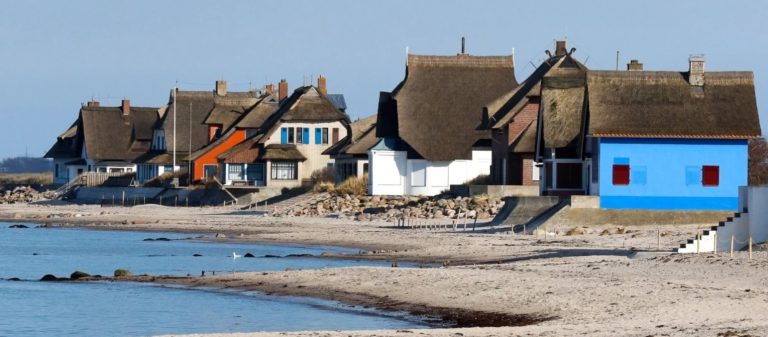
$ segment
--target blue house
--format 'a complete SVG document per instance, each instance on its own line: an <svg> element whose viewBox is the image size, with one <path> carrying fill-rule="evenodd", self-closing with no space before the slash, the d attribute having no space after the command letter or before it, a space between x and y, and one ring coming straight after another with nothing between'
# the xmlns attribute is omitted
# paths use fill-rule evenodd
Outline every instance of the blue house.
<svg viewBox="0 0 768 337"><path fill-rule="evenodd" d="M761 136L752 72L704 72L704 58L690 57L688 72L642 71L642 64L634 61L628 65L628 71L587 71L583 81L570 81L580 84L584 92L578 98L564 92L562 80L552 82L542 90L549 90L550 96L541 112L544 118L540 126L539 154L544 164L544 194L576 194L599 195L601 208L618 209L738 210L738 187L748 185L748 140ZM569 137L557 139L562 133ZM546 141L548 137L561 142ZM572 111L562 111L570 105Z"/></svg>

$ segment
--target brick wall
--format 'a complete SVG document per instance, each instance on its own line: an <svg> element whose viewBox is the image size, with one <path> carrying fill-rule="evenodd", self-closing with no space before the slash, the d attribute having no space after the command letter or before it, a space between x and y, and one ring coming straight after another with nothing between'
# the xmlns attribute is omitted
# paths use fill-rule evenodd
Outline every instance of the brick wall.
<svg viewBox="0 0 768 337"><path fill-rule="evenodd" d="M534 163L533 158L533 154L526 154L522 156L522 185L539 185L539 180L533 180L533 165Z"/></svg>
<svg viewBox="0 0 768 337"><path fill-rule="evenodd" d="M513 119L509 125L508 140L508 144L512 144L522 133L531 122L535 122L538 116L539 106L538 98L531 97L529 102Z"/></svg>

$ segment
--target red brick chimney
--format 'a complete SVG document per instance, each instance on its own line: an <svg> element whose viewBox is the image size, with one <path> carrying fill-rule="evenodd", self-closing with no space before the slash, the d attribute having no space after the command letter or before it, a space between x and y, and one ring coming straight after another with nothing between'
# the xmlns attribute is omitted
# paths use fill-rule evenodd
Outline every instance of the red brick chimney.
<svg viewBox="0 0 768 337"><path fill-rule="evenodd" d="M274 85L270 83L265 86L265 91L267 95L271 95L274 94Z"/></svg>
<svg viewBox="0 0 768 337"><path fill-rule="evenodd" d="M566 41L564 40L558 40L557 42L556 40L555 56L562 56L566 54L567 53L566 48Z"/></svg>
<svg viewBox="0 0 768 337"><path fill-rule="evenodd" d="M285 79L281 79L281 80L278 87L279 92L278 93L278 97L280 101L288 97L288 84L286 80Z"/></svg>
<svg viewBox="0 0 768 337"><path fill-rule="evenodd" d="M318 78L317 83L318 81L317 86L319 93L323 95L327 95L326 79L324 76L320 75Z"/></svg>
<svg viewBox="0 0 768 337"><path fill-rule="evenodd" d="M127 99L123 99L122 102L122 107L121 107L123 115L128 115L130 112L130 101Z"/></svg>

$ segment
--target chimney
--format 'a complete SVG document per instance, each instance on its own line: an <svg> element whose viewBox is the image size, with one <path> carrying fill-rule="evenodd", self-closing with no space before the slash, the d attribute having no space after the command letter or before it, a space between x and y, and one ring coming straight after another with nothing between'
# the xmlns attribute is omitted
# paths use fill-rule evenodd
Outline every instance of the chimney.
<svg viewBox="0 0 768 337"><path fill-rule="evenodd" d="M122 108L121 106L122 114L124 115L128 115L130 112L130 101L127 99L123 99L122 102Z"/></svg>
<svg viewBox="0 0 768 337"><path fill-rule="evenodd" d="M217 80L215 86L216 90L216 94L219 96L225 96L227 93L227 82L224 80Z"/></svg>
<svg viewBox="0 0 768 337"><path fill-rule="evenodd" d="M288 84L286 80L285 79L281 79L281 80L278 87L278 97L280 101L288 97Z"/></svg>
<svg viewBox="0 0 768 337"><path fill-rule="evenodd" d="M462 37L461 40L461 54L465 54L465 37Z"/></svg>
<svg viewBox="0 0 768 337"><path fill-rule="evenodd" d="M317 86L319 93L323 95L327 95L326 79L324 76L320 75L318 78L317 82Z"/></svg>
<svg viewBox="0 0 768 337"><path fill-rule="evenodd" d="M704 71L705 59L704 55L691 55L689 58L689 82L691 86L696 86L700 87L704 86Z"/></svg>
<svg viewBox="0 0 768 337"><path fill-rule="evenodd" d="M561 56L566 55L567 51L566 50L566 41L564 40L558 40L557 42L556 40L555 56Z"/></svg>
<svg viewBox="0 0 768 337"><path fill-rule="evenodd" d="M91 100L87 102L87 107L98 107L100 106L100 102L96 100L92 99Z"/></svg>
<svg viewBox="0 0 768 337"><path fill-rule="evenodd" d="M270 83L265 86L265 90L268 96L274 94L274 85Z"/></svg>
<svg viewBox="0 0 768 337"><path fill-rule="evenodd" d="M642 71L643 69L643 64L638 61L639 60L633 59L627 64L627 71Z"/></svg>

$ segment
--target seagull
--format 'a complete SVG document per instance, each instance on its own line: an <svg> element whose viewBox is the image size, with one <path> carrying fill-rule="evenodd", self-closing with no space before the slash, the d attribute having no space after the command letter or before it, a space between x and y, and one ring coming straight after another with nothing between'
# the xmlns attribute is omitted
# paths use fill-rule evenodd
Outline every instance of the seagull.
<svg viewBox="0 0 768 337"><path fill-rule="evenodd" d="M241 258L243 256L236 254L234 251L232 254L233 259Z"/></svg>

